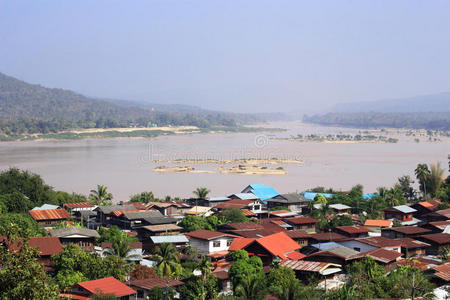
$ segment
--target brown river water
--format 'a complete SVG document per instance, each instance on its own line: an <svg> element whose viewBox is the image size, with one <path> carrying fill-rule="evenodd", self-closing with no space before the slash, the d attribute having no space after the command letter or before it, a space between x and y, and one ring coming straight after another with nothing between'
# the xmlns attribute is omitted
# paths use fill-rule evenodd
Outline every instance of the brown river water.
<svg viewBox="0 0 450 300"><path fill-rule="evenodd" d="M267 126L289 129L285 132L263 133L224 133L192 134L146 138L94 139L63 141L29 141L0 143L0 170L13 166L40 174L48 184L59 190L86 194L98 184L105 184L114 195L114 201L127 201L132 194L144 191L153 191L156 196L162 197L167 195L185 197L190 197L196 187L204 186L211 190L211 196L221 196L239 192L248 184L259 183L272 186L281 193L300 191L317 186L332 187L339 190L347 190L357 183L363 184L365 192L373 192L379 186L392 186L398 177L404 175L412 175L417 163L430 163L440 161L447 174L447 156L450 152L450 138L441 138L441 142L428 142L424 136L418 144L413 137L408 137L393 130L389 130L389 137L399 138L399 143L337 143L303 142L272 139L300 134L357 134L360 130L345 128L316 126L297 122L288 123L272 123ZM247 158L269 159L273 157L284 159L302 159L304 164L282 164L288 175L260 175L220 174L216 169L219 165L211 164L193 165L196 169L217 171L213 174L203 173L153 173L154 168L161 165L170 166L174 165L166 162L153 162L154 160L197 159L212 159L225 160Z"/></svg>

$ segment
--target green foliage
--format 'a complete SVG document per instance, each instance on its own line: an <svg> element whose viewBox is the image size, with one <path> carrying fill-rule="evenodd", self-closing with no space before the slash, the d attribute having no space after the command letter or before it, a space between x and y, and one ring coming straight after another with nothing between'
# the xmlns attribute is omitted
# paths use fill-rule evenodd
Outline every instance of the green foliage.
<svg viewBox="0 0 450 300"><path fill-rule="evenodd" d="M155 198L153 192L149 191L150 192L144 192L130 196L130 202L138 202L145 203L154 202L155 200Z"/></svg>
<svg viewBox="0 0 450 300"><path fill-rule="evenodd" d="M151 290L150 291L148 297L149 300L159 300L166 299L170 300L174 299L175 294L176 294L175 290L171 287L169 287L166 291L166 288L156 287ZM166 294L167 291L167 296Z"/></svg>
<svg viewBox="0 0 450 300"><path fill-rule="evenodd" d="M407 175L398 178L398 187L402 190L404 198L409 202L415 202L416 200L416 194L413 187L414 181Z"/></svg>
<svg viewBox="0 0 450 300"><path fill-rule="evenodd" d="M208 222L207 218L199 216L193 215L187 215L182 219L178 225L183 228L183 232L189 232L201 229L212 230L214 230L213 229L212 225Z"/></svg>
<svg viewBox="0 0 450 300"><path fill-rule="evenodd" d="M248 222L249 220L242 212L240 209L236 208L226 208L222 210L221 215L224 219L226 223L233 223Z"/></svg>
<svg viewBox="0 0 450 300"><path fill-rule="evenodd" d="M256 275L252 275L243 278L235 289L235 294L247 300L255 300L264 299L267 293L264 277Z"/></svg>
<svg viewBox="0 0 450 300"><path fill-rule="evenodd" d="M194 192L192 193L199 199L206 199L207 196L210 192L210 190L204 187L199 187L195 189L197 190L192 191Z"/></svg>
<svg viewBox="0 0 450 300"><path fill-rule="evenodd" d="M56 274L55 279L59 286L63 289L81 281L98 279L106 277L112 276L119 280L124 281L127 274L131 268L124 260L116 256L108 256L103 259L99 256L93 253L88 253L84 251L77 245L73 244L66 246L62 252L52 257L55 263Z"/></svg>
<svg viewBox="0 0 450 300"><path fill-rule="evenodd" d="M134 242L138 241L136 237L131 236L126 233L122 231L116 226L112 226L109 228L99 227L98 232L100 236L99 243L104 242L116 243L120 241L133 242Z"/></svg>
<svg viewBox="0 0 450 300"><path fill-rule="evenodd" d="M330 229L342 226L349 226L353 225L353 222L351 218L347 215L337 215L339 216L335 216L328 224L328 228L330 228Z"/></svg>
<svg viewBox="0 0 450 300"><path fill-rule="evenodd" d="M291 211L288 207L284 206L274 206L276 207L272 207L269 211L273 211L284 210Z"/></svg>
<svg viewBox="0 0 450 300"><path fill-rule="evenodd" d="M159 276L169 278L179 278L182 273L182 267L180 263L179 254L172 244L164 243L154 249L154 258L157 262L157 266L154 268Z"/></svg>
<svg viewBox="0 0 450 300"><path fill-rule="evenodd" d="M216 298L221 287L219 281L216 277L212 275L208 275L204 284L202 278L198 277L192 275L192 276L185 280L185 284L179 288L180 295L180 299L187 300L197 300L201 299L202 292L205 291L205 300L211 300Z"/></svg>
<svg viewBox="0 0 450 300"><path fill-rule="evenodd" d="M8 213L0 215L0 235L5 235L9 228L13 225L17 226L18 230L17 234L21 237L43 236L47 235L45 231L33 218L26 214L16 213Z"/></svg>
<svg viewBox="0 0 450 300"><path fill-rule="evenodd" d="M236 292L236 288L242 283L244 285L252 283L247 277L256 277L260 281L264 281L264 274L262 270L262 262L260 258L256 256L248 257L248 253L244 250L232 252L232 257L235 261L230 269L228 273L234 289ZM244 279L247 282L243 283Z"/></svg>
<svg viewBox="0 0 450 300"><path fill-rule="evenodd" d="M399 113L364 112L358 113L329 113L322 115L304 116L303 121L311 123L326 125L337 125L350 127L365 128L375 127L376 128L382 127L399 128L408 128L440 130L450 130L450 112L441 112Z"/></svg>
<svg viewBox="0 0 450 300"><path fill-rule="evenodd" d="M36 248L32 248L28 246L28 241L18 239L18 229L15 225L9 227L4 233L7 241L0 243L0 260L1 264L0 273L0 299L58 299L59 292L58 288L47 275L41 264L37 261L38 251ZM20 249L19 251L10 249L11 244L15 244Z"/></svg>
<svg viewBox="0 0 450 300"><path fill-rule="evenodd" d="M19 192L15 191L13 193L0 195L0 201L5 204L6 207L8 212L22 213L26 213L29 210L33 208L33 203L23 194Z"/></svg>
<svg viewBox="0 0 450 300"><path fill-rule="evenodd" d="M107 187L103 185L97 185L97 189L95 190L91 190L90 193L89 198L92 203L96 205L111 205L113 197L113 195L107 191Z"/></svg>

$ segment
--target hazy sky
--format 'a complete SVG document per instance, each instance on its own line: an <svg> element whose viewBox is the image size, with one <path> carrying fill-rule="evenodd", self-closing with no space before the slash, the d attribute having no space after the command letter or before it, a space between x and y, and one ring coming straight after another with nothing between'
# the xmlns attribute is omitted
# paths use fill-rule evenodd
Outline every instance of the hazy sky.
<svg viewBox="0 0 450 300"><path fill-rule="evenodd" d="M339 102L372 100L450 91L450 1L359 1L279 1L204 0L200 1L76 1L0 0L0 72L46 86L71 89L91 96L141 100L163 103L177 103L192 104L214 109L250 111L306 111L317 110Z"/></svg>

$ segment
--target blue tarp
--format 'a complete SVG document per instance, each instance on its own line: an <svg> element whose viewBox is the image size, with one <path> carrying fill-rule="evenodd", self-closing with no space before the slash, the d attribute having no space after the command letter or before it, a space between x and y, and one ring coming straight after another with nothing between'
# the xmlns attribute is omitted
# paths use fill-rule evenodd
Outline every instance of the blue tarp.
<svg viewBox="0 0 450 300"><path fill-rule="evenodd" d="M371 199L372 197L380 195L377 193L365 193L364 195L363 193L363 198L367 200Z"/></svg>
<svg viewBox="0 0 450 300"><path fill-rule="evenodd" d="M325 198L329 198L333 197L334 194L326 193L320 193L308 192L304 192L304 197L309 200L314 200L315 196L318 194L319 194L325 197Z"/></svg>
<svg viewBox="0 0 450 300"><path fill-rule="evenodd" d="M265 186L262 184L251 184L250 186L252 189L252 193L254 194L263 201L270 199L279 195L279 194L273 187L269 186Z"/></svg>

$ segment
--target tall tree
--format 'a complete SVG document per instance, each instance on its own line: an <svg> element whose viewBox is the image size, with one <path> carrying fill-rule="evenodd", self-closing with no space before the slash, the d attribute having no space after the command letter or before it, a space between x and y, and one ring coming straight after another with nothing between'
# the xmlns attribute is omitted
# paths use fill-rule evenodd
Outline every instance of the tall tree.
<svg viewBox="0 0 450 300"><path fill-rule="evenodd" d="M199 187L195 189L197 190L192 191L194 192L192 193L199 199L206 199L207 196L210 192L210 190L204 187Z"/></svg>
<svg viewBox="0 0 450 300"><path fill-rule="evenodd" d="M412 202L416 200L416 197L414 189L412 186L414 183L414 182L409 175L405 175L403 176L398 178L398 186L403 192L405 198L408 202Z"/></svg>
<svg viewBox="0 0 450 300"><path fill-rule="evenodd" d="M179 254L172 244L164 243L157 247L154 252L154 256L157 261L157 265L156 270L160 276L168 278L172 277L176 278L180 272L181 272L182 268L179 262Z"/></svg>
<svg viewBox="0 0 450 300"><path fill-rule="evenodd" d="M430 165L430 171L429 173L427 182L429 186L429 192L433 197L436 196L437 191L439 190L444 180L444 169L441 168L441 166L440 162L438 162Z"/></svg>
<svg viewBox="0 0 450 300"><path fill-rule="evenodd" d="M90 191L90 192L89 198L93 204L98 205L108 205L110 204L112 199L113 199L113 195L107 191L107 187L103 185L97 185L97 189L95 191L94 189Z"/></svg>
<svg viewBox="0 0 450 300"><path fill-rule="evenodd" d="M426 197L427 193L427 181L430 174L430 172L427 165L425 164L418 164L415 170L415 173L416 177L419 181L420 186L420 190L423 192L423 196Z"/></svg>
<svg viewBox="0 0 450 300"><path fill-rule="evenodd" d="M0 243L0 260L1 264L0 273L0 299L58 299L59 289L47 275L41 264L37 261L38 249L29 247L27 239L19 239L17 234L18 228L14 225L9 227L5 233L5 238Z"/></svg>
<svg viewBox="0 0 450 300"><path fill-rule="evenodd" d="M208 276L211 272L211 269L212 265L208 260L206 256L203 256L202 259L197 266L197 270L198 269L201 271L203 284L201 299L204 300L206 299L206 292L204 288L204 287L206 284L206 280Z"/></svg>

